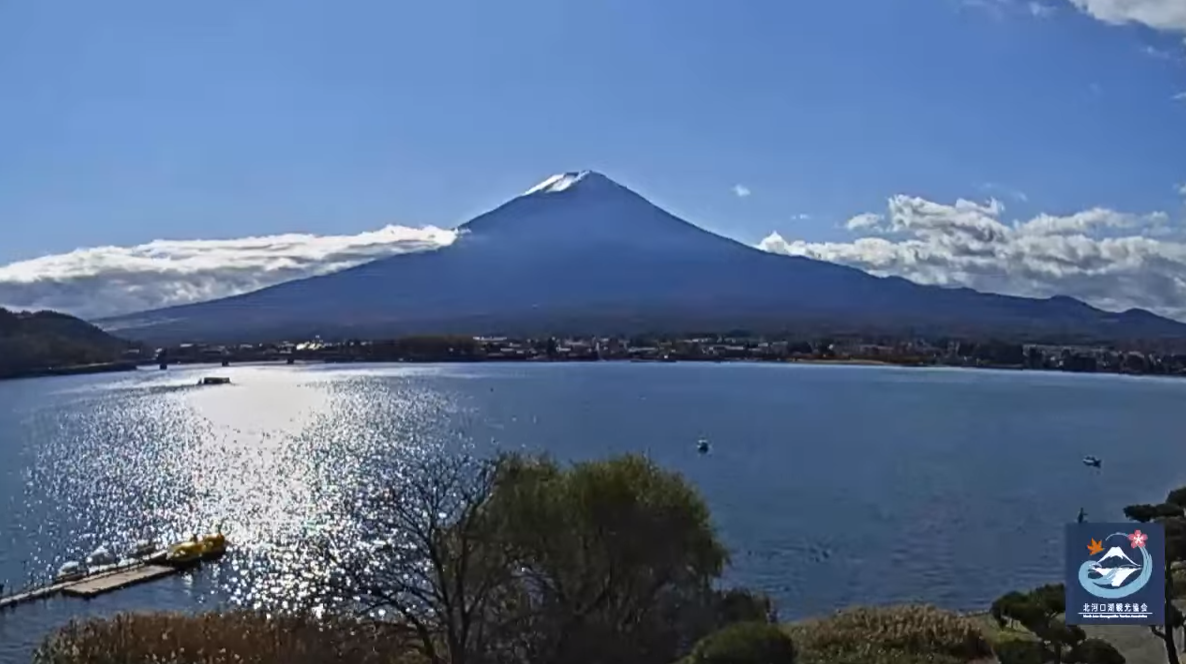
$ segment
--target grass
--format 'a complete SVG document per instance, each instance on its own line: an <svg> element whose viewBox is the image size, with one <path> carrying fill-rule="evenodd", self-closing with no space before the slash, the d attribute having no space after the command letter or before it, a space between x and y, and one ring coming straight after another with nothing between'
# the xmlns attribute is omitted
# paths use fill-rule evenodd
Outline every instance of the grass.
<svg viewBox="0 0 1186 664"><path fill-rule="evenodd" d="M73 622L50 637L36 654L34 664L267 664L319 664L326 661L347 664L423 664L404 640L377 624L292 617L271 617L251 611L198 614L123 614L110 618ZM798 664L952 664L993 660L992 649L1009 640L1032 640L1036 637L1021 628L999 627L987 613L963 615L927 606L897 606L847 609L828 617L783 625L798 651ZM1126 657L1128 664L1161 664L1166 660L1162 644L1143 627L1129 626L1085 627L1088 636L1108 641Z"/></svg>
<svg viewBox="0 0 1186 664"><path fill-rule="evenodd" d="M270 617L253 611L198 614L123 614L108 618L72 623L50 637L34 657L34 664L244 664L319 664L326 661L347 664L422 664L407 643L376 624L294 617ZM976 620L927 606L848 609L825 619L808 621L784 626L799 652L798 664L952 664L992 658L990 648Z"/></svg>
<svg viewBox="0 0 1186 664"><path fill-rule="evenodd" d="M978 621L962 615L927 606L895 606L891 607L862 607L843 610L828 618L806 621L787 625L786 629L799 650L800 664L911 664L924 662L942 664L987 660L993 657L990 645Z"/></svg>
<svg viewBox="0 0 1186 664"><path fill-rule="evenodd" d="M1147 627L1131 625L1105 625L1103 626L1083 626L1084 631L1089 638L1096 638L1106 641L1114 647L1125 657L1127 664L1165 664L1166 658L1163 642L1152 635ZM995 648L1002 642L1010 640L1037 640L1033 634L1021 627L999 627L988 613L979 613L968 616L976 623L991 645Z"/></svg>
<svg viewBox="0 0 1186 664"><path fill-rule="evenodd" d="M419 664L403 641L378 625L344 621L324 621L295 617L273 617L251 612L229 612L196 615L172 614L123 614L110 618L71 623L47 639L34 657L34 664L229 664L320 664L326 662L346 664Z"/></svg>
<svg viewBox="0 0 1186 664"><path fill-rule="evenodd" d="M1018 626L1008 625L1004 627L999 626L988 612L979 612L967 616L985 637L988 642L994 649L1000 644L1007 641L1035 641L1036 637L1030 632Z"/></svg>

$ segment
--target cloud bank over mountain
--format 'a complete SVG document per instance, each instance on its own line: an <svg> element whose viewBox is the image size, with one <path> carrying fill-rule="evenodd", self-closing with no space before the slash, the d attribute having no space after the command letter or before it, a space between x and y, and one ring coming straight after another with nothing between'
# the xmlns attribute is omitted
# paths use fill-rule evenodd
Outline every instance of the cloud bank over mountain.
<svg viewBox="0 0 1186 664"><path fill-rule="evenodd" d="M969 288L997 293L1037 297L1068 295L1105 309L1118 311L1137 307L1186 321L1186 232L1164 212L1139 215L1098 208L1063 216L1043 214L1024 221L1005 221L1006 205L994 199L984 203L960 200L948 205L902 194L891 198L884 213L865 213L852 218L844 226L856 237L846 242L808 242L786 239L773 232L758 247L776 253L807 257L849 265L881 276L896 275L924 284Z"/></svg>
<svg viewBox="0 0 1186 664"><path fill-rule="evenodd" d="M331 236L291 234L223 240L156 241L132 247L96 247L0 266L0 306L19 309L52 309L92 318L215 299L259 289L282 282L328 273L397 254L434 249L450 244L457 237L455 231L431 227L391 226L355 235Z"/></svg>

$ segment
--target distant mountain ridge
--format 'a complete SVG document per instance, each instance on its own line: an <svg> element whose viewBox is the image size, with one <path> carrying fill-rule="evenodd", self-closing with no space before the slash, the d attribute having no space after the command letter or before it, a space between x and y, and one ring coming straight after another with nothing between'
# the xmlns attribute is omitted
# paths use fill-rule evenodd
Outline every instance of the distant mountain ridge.
<svg viewBox="0 0 1186 664"><path fill-rule="evenodd" d="M320 335L327 338L388 336L413 333L513 334L723 331L737 329L823 333L868 332L934 335L1126 340L1186 339L1186 325L1144 311L1104 312L1067 296L1041 300L924 286L897 277L879 278L853 268L815 260L768 253L709 232L673 216L610 178L590 170L556 174L502 205L463 224L454 244L437 250L391 257L327 275L289 282L239 296L98 321L101 326L130 338L163 342L262 340Z"/></svg>

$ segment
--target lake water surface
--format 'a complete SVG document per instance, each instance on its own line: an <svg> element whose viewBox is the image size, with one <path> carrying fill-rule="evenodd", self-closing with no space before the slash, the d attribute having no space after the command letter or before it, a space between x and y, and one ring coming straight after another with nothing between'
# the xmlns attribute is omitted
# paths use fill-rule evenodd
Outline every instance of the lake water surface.
<svg viewBox="0 0 1186 664"><path fill-rule="evenodd" d="M734 552L729 579L774 594L786 619L810 615L857 603L928 602L955 609L980 609L1004 591L1059 579L1062 528L1084 506L1091 520L1120 519L1124 504L1155 501L1186 481L1186 380L1041 373L819 366L596 363L592 364L196 368L0 382L0 579L16 585L30 574L45 575L103 543L123 546L148 534L174 539L224 521L234 548L219 565L86 601L61 598L0 613L0 662L21 661L51 628L77 617L127 610L194 610L219 606L282 606L305 593L308 552L300 544L308 530L340 520L342 495L369 472L360 460L385 448L460 441L546 451L561 459L585 459L636 451L684 474L704 492L722 536ZM193 388L200 375L230 375L233 386ZM1101 472L1085 468L1079 461L1085 453L1105 458ZM701 435L713 441L710 455L698 455L694 444Z"/></svg>

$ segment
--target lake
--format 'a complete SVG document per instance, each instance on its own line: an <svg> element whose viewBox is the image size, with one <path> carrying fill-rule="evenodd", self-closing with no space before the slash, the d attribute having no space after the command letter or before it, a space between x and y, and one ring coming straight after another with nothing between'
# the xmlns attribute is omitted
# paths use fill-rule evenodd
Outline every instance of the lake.
<svg viewBox="0 0 1186 664"><path fill-rule="evenodd" d="M24 658L48 631L72 618L124 610L197 610L219 606L280 607L306 593L304 534L341 517L341 495L368 472L359 459L384 448L460 441L512 449L546 450L559 459L585 459L638 451L689 478L706 496L721 534L734 553L728 580L765 590L778 600L783 618L802 617L857 603L929 602L953 609L980 609L1005 591L1057 580L1061 576L1062 528L1083 506L1092 520L1121 520L1124 504L1155 501L1186 481L1186 380L1050 373L759 364L663 364L594 363L187 368L0 382L0 579L16 585L30 573L43 575L105 543L123 546L148 534L174 539L224 523L234 547L221 564L91 600L55 599L0 614L0 662ZM199 376L230 375L230 386L195 388ZM1085 453L1105 459L1100 471L1082 466ZM702 436L713 442L710 454L698 455L695 442Z"/></svg>

